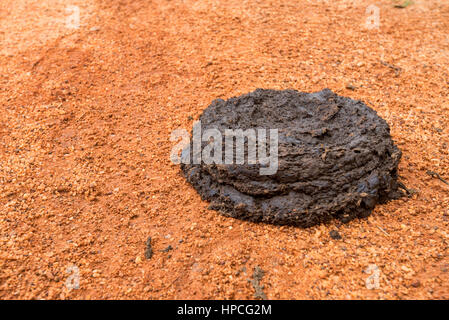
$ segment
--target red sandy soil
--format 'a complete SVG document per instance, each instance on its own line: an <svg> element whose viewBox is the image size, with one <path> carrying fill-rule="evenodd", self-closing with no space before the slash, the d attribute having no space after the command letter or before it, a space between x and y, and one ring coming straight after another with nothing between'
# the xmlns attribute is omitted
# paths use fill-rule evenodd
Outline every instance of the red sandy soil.
<svg viewBox="0 0 449 320"><path fill-rule="evenodd" d="M287 0L231 1L157 0L1 0L0 7L0 297L4 299L253 299L255 290L250 280L256 265L266 272L260 283L268 299L449 299L449 185L425 172L430 169L449 181L448 139L449 107L449 2L440 0L416 1L405 9L394 8L395 1L293 1ZM188 129L213 99L233 97L259 88L292 89L312 92L328 87L337 93L364 101L389 122L393 138L403 152L399 175L406 186L417 191L413 196L378 206L370 218L343 224L335 222L307 229L248 223L224 217L209 208L180 174L179 167L169 161L171 131L178 128ZM380 29L366 29L367 7L373 3L380 8ZM68 5L80 7L80 29L69 29L66 23ZM379 289L367 289L365 280L374 274L366 268L377 265L379 278ZM67 288L72 266L79 268L79 289ZM150 235L153 241L154 257L145 260L145 242ZM337 229L343 239L334 241L328 233ZM161 251L170 245L174 248L168 252Z"/></svg>

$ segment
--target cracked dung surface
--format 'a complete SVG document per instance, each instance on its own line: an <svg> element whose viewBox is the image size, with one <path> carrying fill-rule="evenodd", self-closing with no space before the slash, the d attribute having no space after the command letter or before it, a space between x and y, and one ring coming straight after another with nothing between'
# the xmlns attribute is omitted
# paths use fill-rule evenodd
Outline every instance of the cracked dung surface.
<svg viewBox="0 0 449 320"><path fill-rule="evenodd" d="M213 101L200 117L202 129L216 128L224 135L224 129L245 129L253 128L278 129L279 134L278 155L278 171L273 175L259 175L260 164L251 165L247 163L247 146L245 142L245 161L244 165L206 164L182 164L181 168L186 178L200 194L203 200L210 201L210 208L235 218L278 224L286 224L308 227L335 217L345 222L357 217L367 217L376 204L399 196L397 181L397 168L402 154L392 141L388 124L372 109L362 102L339 96L327 89L314 93L303 93L293 90L272 90L258 89L253 92L224 101L220 99ZM203 147L209 142L203 142Z"/></svg>

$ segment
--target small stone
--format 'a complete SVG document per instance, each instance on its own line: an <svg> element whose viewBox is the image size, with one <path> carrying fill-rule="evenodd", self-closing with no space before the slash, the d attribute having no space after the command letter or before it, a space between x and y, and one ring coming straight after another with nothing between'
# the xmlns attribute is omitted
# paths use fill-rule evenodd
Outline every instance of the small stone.
<svg viewBox="0 0 449 320"><path fill-rule="evenodd" d="M342 238L338 231L334 230L331 230L329 234L331 238L335 240L339 240L342 239Z"/></svg>
<svg viewBox="0 0 449 320"><path fill-rule="evenodd" d="M346 84L346 89L353 90L353 91L357 88L355 86L350 83Z"/></svg>
<svg viewBox="0 0 449 320"><path fill-rule="evenodd" d="M162 252L168 252L174 248L170 245L168 246L164 249L163 248Z"/></svg>
<svg viewBox="0 0 449 320"><path fill-rule="evenodd" d="M417 288L421 286L421 284L419 280L414 282L411 284L412 287Z"/></svg>
<svg viewBox="0 0 449 320"><path fill-rule="evenodd" d="M401 270L403 270L405 272L409 273L413 273L413 270L407 266L403 265L402 267L401 265Z"/></svg>

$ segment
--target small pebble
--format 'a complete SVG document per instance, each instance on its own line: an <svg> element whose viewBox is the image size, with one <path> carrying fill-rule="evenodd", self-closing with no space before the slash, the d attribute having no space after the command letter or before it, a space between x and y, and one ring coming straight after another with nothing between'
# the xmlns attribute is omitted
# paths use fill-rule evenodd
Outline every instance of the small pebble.
<svg viewBox="0 0 449 320"><path fill-rule="evenodd" d="M339 240L342 239L342 238L338 231L334 230L332 230L331 232L330 230L330 234L329 232L331 238L335 240Z"/></svg>
<svg viewBox="0 0 449 320"><path fill-rule="evenodd" d="M349 83L346 85L346 89L353 90L357 89L356 88L355 86Z"/></svg>

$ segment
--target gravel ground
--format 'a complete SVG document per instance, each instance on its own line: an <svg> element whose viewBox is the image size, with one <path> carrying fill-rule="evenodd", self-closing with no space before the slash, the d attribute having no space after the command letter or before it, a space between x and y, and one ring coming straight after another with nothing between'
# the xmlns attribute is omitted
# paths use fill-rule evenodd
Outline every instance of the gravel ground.
<svg viewBox="0 0 449 320"><path fill-rule="evenodd" d="M252 1L84 0L1 0L0 9L0 297L4 299L230 299L292 299L449 299L449 186L448 133L449 111L449 5L446 1L418 0L406 8L395 8L396 1L307 1L271 0ZM261 88L286 89L314 92L327 87L341 95L366 102L390 123L392 137L404 153L398 170L402 181L412 191L410 196L377 207L369 218L342 224L335 221L307 229L258 224L227 218L209 209L168 158L172 147L169 134L176 128L191 129L193 122L214 98L226 99ZM379 26L374 15L379 8Z"/></svg>

